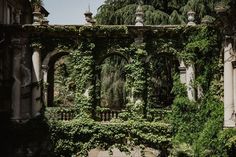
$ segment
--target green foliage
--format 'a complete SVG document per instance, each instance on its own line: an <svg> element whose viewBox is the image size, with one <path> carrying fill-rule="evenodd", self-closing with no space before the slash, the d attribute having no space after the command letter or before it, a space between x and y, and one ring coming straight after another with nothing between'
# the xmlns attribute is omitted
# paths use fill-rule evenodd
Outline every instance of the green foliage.
<svg viewBox="0 0 236 157"><path fill-rule="evenodd" d="M37 5L42 6L43 4L43 0L31 0L31 4L33 5Z"/></svg>
<svg viewBox="0 0 236 157"><path fill-rule="evenodd" d="M185 92L180 91L185 89L178 79L175 79L173 91L176 95L172 108L171 120L172 122L174 136L173 139L174 148L172 151L172 156L230 156L235 151L234 142L228 148L227 144L230 140L234 141L234 131L226 137L222 130L223 126L223 102L221 101L222 97L222 81L221 83L222 68L221 59L218 46L217 32L208 27L203 27L194 32L193 31L184 44L183 50L179 55L189 64L195 64L197 75L195 82L195 88L200 86L203 88L204 96L195 102L188 100Z"/></svg>
<svg viewBox="0 0 236 157"><path fill-rule="evenodd" d="M101 106L119 110L123 108L124 108L126 101L125 82L125 66L128 62L123 58L119 56L115 55L109 57L104 60L102 65L101 66L101 92Z"/></svg>
<svg viewBox="0 0 236 157"><path fill-rule="evenodd" d="M121 123L115 123L105 124L97 123L90 119L83 119L79 118L68 122L52 122L50 125L50 130L51 138L56 156L65 156L65 157L77 154L80 156L87 156L88 151L94 148L99 148L107 150L113 146L117 147L121 150L125 150L128 151L130 147L140 145L149 146L167 152L169 151L167 150L171 145L171 127L167 124L155 122L132 121L128 121Z"/></svg>
<svg viewBox="0 0 236 157"><path fill-rule="evenodd" d="M223 116L223 105L221 101L222 95L222 81L220 80L222 73L222 69L221 58L219 53L218 32L215 28L206 26L192 27L178 27L171 29L167 29L155 30L145 42L141 44L123 43L114 40L102 47L101 44L108 41L95 41L92 34L100 33L108 37L113 31L117 33L120 30L122 35L130 33L126 27L81 27L79 32L84 38L81 39L79 48L75 48L70 55L67 63L70 73L67 82L62 83L67 86L71 83L74 88L75 99L74 101L78 114L75 120L68 122L50 122L52 139L56 154L61 155L73 154L86 155L87 151L93 148L99 147L106 149L112 146L118 147L122 150L128 150L129 146L140 145L148 146L162 150L168 154L171 148L171 156L226 156L235 152L235 136L234 131L229 131L229 136L222 130ZM127 96L127 103L119 116L120 119L113 121L109 124L103 124L95 122L90 118L95 115L95 111L103 112L111 109L109 108L100 106L99 82L97 78L99 69L98 62L104 57L111 55L110 51L115 49L119 54L127 57L128 63L124 66L120 62L120 67L125 68L126 76L126 83L123 79L118 86L112 84L118 83L116 78L111 82L107 81L107 77L112 77L121 73L122 69L116 64L110 60L104 63L102 72L104 74L103 78L107 84L104 84L104 91L111 87L118 88L120 84L126 90ZM185 61L187 66L194 63L196 70L196 79L193 84L195 88L202 87L204 96L198 99L194 102L188 100L186 90L186 86L180 83L178 74L175 74L178 69L178 57ZM167 93L168 94L175 97L172 106L170 115L167 107L166 111L159 111L157 106L161 106L155 92L161 88L162 97ZM171 121L171 127L167 124L160 125L160 121L167 123ZM112 66L120 70L117 72L113 72L114 69L108 69ZM103 92L102 97L106 96L113 90L109 90L110 92ZM101 52L106 54L100 58ZM59 74L67 75L63 71ZM155 94L155 99L150 96ZM170 63L172 67L167 67ZM164 90L166 86L169 90ZM162 126L167 125L167 128Z"/></svg>
<svg viewBox="0 0 236 157"><path fill-rule="evenodd" d="M159 0L143 0L142 6L144 13L145 24L149 25L170 24L186 24L187 20L187 12L191 10L196 11L196 20L199 24L202 19L206 16L212 19L216 16L214 9L217 4L223 0L211 0L207 1L203 0L171 0L167 1ZM134 24L136 8L138 7L139 1L131 0L121 0L117 1L111 0L106 0L104 4L98 9L98 14L95 16L99 24L104 24L111 25L117 24L119 25L124 24L129 25Z"/></svg>

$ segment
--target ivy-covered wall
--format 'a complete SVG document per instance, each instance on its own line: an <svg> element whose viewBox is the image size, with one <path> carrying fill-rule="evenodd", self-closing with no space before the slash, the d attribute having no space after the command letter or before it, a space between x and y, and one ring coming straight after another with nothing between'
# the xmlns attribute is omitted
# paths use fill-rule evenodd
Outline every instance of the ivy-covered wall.
<svg viewBox="0 0 236 157"><path fill-rule="evenodd" d="M219 30L211 26L207 26L187 27L183 26L173 27L153 27L149 26L139 29L132 27L121 26L69 27L64 28L58 27L47 27L40 26L36 27L23 28L36 33L31 36L35 38L41 33L41 37L36 39L42 42L44 46L43 50L44 56L49 52L55 49L70 52L68 66L70 72L68 76L66 85L70 87L75 92L73 110L76 110L76 115L74 119L70 121L58 121L50 120L50 117L45 121L48 127L48 140L50 144L49 150L55 156L86 156L89 150L97 147L106 149L110 149L114 146L126 151L131 147L138 145L142 147L151 147L161 151L162 156L229 156L235 153L235 143L236 131L233 129L223 130L222 75L222 68L221 41ZM126 58L128 62L125 67L126 71L126 76L127 104L118 119L113 120L109 123L101 123L97 121L95 112L99 109L100 93L98 71L101 62L105 57L114 54L118 54ZM180 59L184 60L186 65L194 64L196 68L196 78L192 85L196 89L200 86L203 90L203 96L194 101L187 100L186 86L180 83L178 68ZM166 92L170 97L169 102L155 98L159 93L155 90L161 88L160 95ZM143 42L139 43L137 39L143 33ZM158 81L163 83L158 87ZM70 40L65 40L70 36Z"/></svg>

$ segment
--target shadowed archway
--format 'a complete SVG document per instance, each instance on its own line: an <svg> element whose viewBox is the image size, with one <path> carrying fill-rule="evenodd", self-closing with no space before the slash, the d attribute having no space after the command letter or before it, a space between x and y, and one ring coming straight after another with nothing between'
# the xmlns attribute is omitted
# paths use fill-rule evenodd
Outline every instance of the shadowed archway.
<svg viewBox="0 0 236 157"><path fill-rule="evenodd" d="M43 61L42 66L43 76L44 90L43 88L44 105L50 107L54 106L53 105L54 99L54 80L55 64L58 60L64 56L69 55L69 52L65 51L52 51L47 55Z"/></svg>

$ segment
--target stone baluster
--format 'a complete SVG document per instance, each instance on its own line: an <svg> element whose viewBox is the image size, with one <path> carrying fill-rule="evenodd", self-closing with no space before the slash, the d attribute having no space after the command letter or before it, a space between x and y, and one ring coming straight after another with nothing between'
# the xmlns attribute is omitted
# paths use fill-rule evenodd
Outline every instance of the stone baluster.
<svg viewBox="0 0 236 157"><path fill-rule="evenodd" d="M32 44L33 51L32 58L32 92L32 115L35 116L39 115L42 107L41 98L41 48L42 48L41 44L37 43L33 43L35 44Z"/></svg>
<svg viewBox="0 0 236 157"><path fill-rule="evenodd" d="M109 116L108 112L105 112L105 122L108 121L108 114Z"/></svg>
<svg viewBox="0 0 236 157"><path fill-rule="evenodd" d="M234 101L234 89L233 70L232 61L234 60L233 53L233 49L231 40L227 37L224 45L224 127L235 127L235 120Z"/></svg>
<svg viewBox="0 0 236 157"><path fill-rule="evenodd" d="M12 39L13 51L14 51L13 56L13 78L14 80L12 88L12 107L13 115L12 120L19 120L21 116L20 117L21 110L20 112L21 100L21 55L22 49L21 40L19 39Z"/></svg>
<svg viewBox="0 0 236 157"><path fill-rule="evenodd" d="M115 118L114 113L116 112L112 111L111 114L112 119Z"/></svg>
<svg viewBox="0 0 236 157"><path fill-rule="evenodd" d="M105 114L106 113L102 112L102 121L105 121Z"/></svg>

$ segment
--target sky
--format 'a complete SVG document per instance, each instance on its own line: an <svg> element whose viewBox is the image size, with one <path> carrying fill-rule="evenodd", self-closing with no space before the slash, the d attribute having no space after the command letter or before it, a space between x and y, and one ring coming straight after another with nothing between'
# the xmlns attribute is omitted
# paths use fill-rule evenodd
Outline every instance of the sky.
<svg viewBox="0 0 236 157"><path fill-rule="evenodd" d="M65 25L69 24L71 25L76 24L74 25L84 24L85 22L84 14L88 9L90 5L90 11L95 15L99 6L100 6L103 4L104 0L44 0L43 3L44 3L44 7L47 9L50 14L49 13L48 19L50 24L61 24Z"/></svg>

